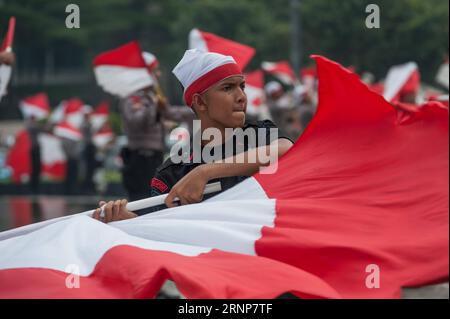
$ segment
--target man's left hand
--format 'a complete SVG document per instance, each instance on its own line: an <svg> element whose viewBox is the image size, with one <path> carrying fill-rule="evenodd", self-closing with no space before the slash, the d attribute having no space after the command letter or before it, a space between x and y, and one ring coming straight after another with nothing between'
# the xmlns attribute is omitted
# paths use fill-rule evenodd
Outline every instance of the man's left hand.
<svg viewBox="0 0 450 319"><path fill-rule="evenodd" d="M173 207L178 205L174 201L176 197L180 201L181 205L196 203L200 202L203 198L204 189L209 180L208 175L206 171L206 164L198 166L186 175L174 185L165 200L166 207Z"/></svg>

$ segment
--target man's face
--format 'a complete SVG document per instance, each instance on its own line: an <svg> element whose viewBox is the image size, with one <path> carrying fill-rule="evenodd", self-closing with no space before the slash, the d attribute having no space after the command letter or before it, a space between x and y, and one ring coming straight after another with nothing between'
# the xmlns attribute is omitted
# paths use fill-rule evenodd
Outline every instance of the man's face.
<svg viewBox="0 0 450 319"><path fill-rule="evenodd" d="M236 128L244 126L245 118L245 114L247 106L247 97L244 90L245 88L245 81L243 76L234 76L225 79L216 84L203 94L207 108L207 113L210 119L219 126L226 128Z"/></svg>

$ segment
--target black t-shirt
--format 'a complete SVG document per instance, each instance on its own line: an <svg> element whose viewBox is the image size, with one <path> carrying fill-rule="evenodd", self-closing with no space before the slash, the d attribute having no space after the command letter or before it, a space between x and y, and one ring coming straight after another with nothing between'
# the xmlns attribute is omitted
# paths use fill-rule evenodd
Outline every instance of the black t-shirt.
<svg viewBox="0 0 450 319"><path fill-rule="evenodd" d="M151 196L156 196L169 193L172 187L182 178L197 166L204 164L204 162L196 163L192 160L192 146L189 162L176 163L170 158L165 161L157 170L155 175L151 182ZM241 144L242 140L237 140L234 135L234 143L233 156L259 146L263 146L268 145L275 140L284 138L290 140L289 137L280 131L272 121L268 120L263 121L247 122L242 129L245 133L248 130L255 130L256 141L245 138ZM245 180L249 176L234 176L211 180L207 183L221 182L222 191L226 190ZM138 211L139 215L160 209L164 207L159 207L155 209ZM221 159L226 157L225 145L222 145ZM278 131L275 136L271 134L271 129ZM204 200L216 194L211 194L204 197ZM212 155L215 149L211 149Z"/></svg>

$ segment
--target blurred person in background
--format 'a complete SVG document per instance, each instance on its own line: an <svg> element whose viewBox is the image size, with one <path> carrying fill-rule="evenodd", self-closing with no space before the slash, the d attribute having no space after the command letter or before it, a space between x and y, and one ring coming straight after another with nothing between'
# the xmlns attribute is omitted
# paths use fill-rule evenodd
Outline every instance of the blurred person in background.
<svg viewBox="0 0 450 319"><path fill-rule="evenodd" d="M35 117L36 116L31 115L26 121L26 129L27 129L30 141L30 152L31 166L30 187L33 194L38 194L40 185L41 165L41 150L39 142L39 134L41 133L42 129L39 124Z"/></svg>
<svg viewBox="0 0 450 319"><path fill-rule="evenodd" d="M72 195L75 193L76 187L78 183L78 169L80 157L80 142L70 139L61 137L61 142L62 146L66 159L66 172L64 186L64 193L67 195Z"/></svg>
<svg viewBox="0 0 450 319"><path fill-rule="evenodd" d="M123 184L128 194L129 201L133 201L151 196L149 190L149 186L158 166L163 162L163 157L165 149L165 130L163 120L170 120L179 122L195 118L193 113L188 107L174 107L169 105L166 98L162 96L157 80L161 74L158 61L154 55L147 52L143 52L143 56L150 73L155 79L155 84L140 90L122 100L120 104L120 108L121 116L124 132L128 140L128 145L121 150L121 155L123 162L122 176Z"/></svg>
<svg viewBox="0 0 450 319"><path fill-rule="evenodd" d="M89 112L84 112L84 120L81 126L81 132L83 137L82 142L82 149L81 153L82 159L84 163L84 172L83 183L82 187L84 192L89 193L95 192L95 186L93 180L94 173L96 166L96 148L93 142L93 135L94 131L90 120L90 116Z"/></svg>

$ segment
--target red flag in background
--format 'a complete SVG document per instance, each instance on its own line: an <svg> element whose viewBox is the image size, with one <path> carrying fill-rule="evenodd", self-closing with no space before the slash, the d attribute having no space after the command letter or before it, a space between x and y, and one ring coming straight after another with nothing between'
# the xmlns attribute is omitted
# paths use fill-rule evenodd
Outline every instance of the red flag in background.
<svg viewBox="0 0 450 319"><path fill-rule="evenodd" d="M0 67L0 100L6 95L7 91L7 87L11 77L12 69L11 65L2 64ZM9 24L7 32L0 48L0 52L7 51L12 51L12 47L13 43L15 28L15 17L10 17Z"/></svg>
<svg viewBox="0 0 450 319"><path fill-rule="evenodd" d="M192 29L189 35L189 49L194 49L194 48L209 52L213 52L231 56L233 57L240 68L244 70L247 65L255 54L255 49L247 45L236 42L216 35L212 33L205 32L198 29Z"/></svg>
<svg viewBox="0 0 450 319"><path fill-rule="evenodd" d="M139 90L154 84L154 81L144 60L141 48L137 41L133 41L116 48L102 53L95 57L93 63L96 80L98 85L102 87L104 91L123 98Z"/></svg>
<svg viewBox="0 0 450 319"><path fill-rule="evenodd" d="M420 87L420 74L418 69L418 65L414 62L411 62L391 67L388 72L384 85L384 91L383 95L388 102L398 101L401 97L410 94L417 94Z"/></svg>
<svg viewBox="0 0 450 319"><path fill-rule="evenodd" d="M268 112L266 102L264 87L264 75L262 70L258 70L245 74L246 86L245 90L247 97L247 109L246 113L253 116L265 115Z"/></svg>
<svg viewBox="0 0 450 319"><path fill-rule="evenodd" d="M108 120L109 116L109 104L107 101L103 101L98 105L90 115L90 120L94 131L99 131Z"/></svg>
<svg viewBox="0 0 450 319"><path fill-rule="evenodd" d="M58 180L62 180L64 177L66 160L59 138L47 133L42 133L39 137L38 141L41 148L41 179ZM12 179L14 183L22 183L29 179L31 172L31 158L30 156L31 144L28 132L25 130L21 130L16 136L16 140L14 146L9 150L6 161L6 165L12 169Z"/></svg>
<svg viewBox="0 0 450 319"><path fill-rule="evenodd" d="M278 78L279 80L288 85L292 85L296 82L296 78L295 74L288 61L280 61L278 62L263 62L262 65L262 69L268 73Z"/></svg>
<svg viewBox="0 0 450 319"><path fill-rule="evenodd" d="M20 108L24 117L24 118L28 118L32 116L39 120L48 116L50 112L50 104L46 93L42 92L26 98L22 100L20 104Z"/></svg>
<svg viewBox="0 0 450 319"><path fill-rule="evenodd" d="M75 128L80 128L84 120L84 113L88 110L86 109L87 105L80 99L75 97L67 100L63 102L65 104L64 109L64 114L63 121L65 121Z"/></svg>
<svg viewBox="0 0 450 319"><path fill-rule="evenodd" d="M11 17L9 21L8 29L4 39L0 48L0 52L6 51L8 50L12 50L13 43L15 30L15 26L16 22L15 17Z"/></svg>
<svg viewBox="0 0 450 319"><path fill-rule="evenodd" d="M59 137L68 139L74 141L81 141L82 139L82 134L80 130L69 123L70 122L65 121L60 123L54 127L54 135L58 136Z"/></svg>

